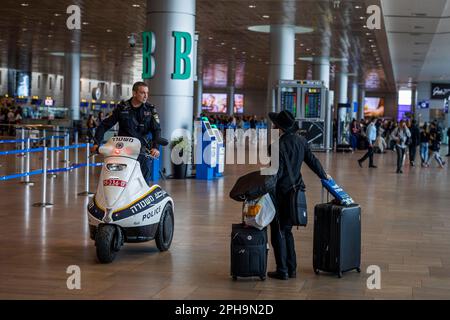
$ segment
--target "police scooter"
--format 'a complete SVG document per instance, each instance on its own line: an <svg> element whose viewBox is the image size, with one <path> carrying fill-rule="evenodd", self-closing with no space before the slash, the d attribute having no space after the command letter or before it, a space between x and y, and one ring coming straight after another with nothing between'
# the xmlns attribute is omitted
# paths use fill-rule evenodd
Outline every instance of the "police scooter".
<svg viewBox="0 0 450 320"><path fill-rule="evenodd" d="M159 185L148 186L142 174L140 165L137 159L141 152L141 143L139 139L119 136L110 138L107 143L99 148L98 152L105 157L96 194L88 205L88 219L91 239L95 241L96 251L98 259L101 263L109 263L113 261L117 253L125 242L131 243L144 242L152 240L156 240L156 245L161 252L169 249L172 241L174 229L174 201ZM159 145L165 146L169 143L166 139L160 138L155 142ZM149 148L148 142L146 147Z"/></svg>

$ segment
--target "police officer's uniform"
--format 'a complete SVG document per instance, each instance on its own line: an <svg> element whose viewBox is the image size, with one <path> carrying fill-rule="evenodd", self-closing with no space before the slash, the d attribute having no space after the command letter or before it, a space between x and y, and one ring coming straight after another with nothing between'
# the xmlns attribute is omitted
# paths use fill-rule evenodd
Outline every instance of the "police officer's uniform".
<svg viewBox="0 0 450 320"><path fill-rule="evenodd" d="M155 142L160 136L161 131L159 118L154 105L147 103L142 104L141 106L136 108L132 106L131 102L132 98L121 102L114 110L112 115L102 121L96 131L94 142L99 145L103 142L104 133L114 126L117 123L119 123L119 131L117 135L138 138L141 142L142 148L141 153L147 147L144 138L150 142L150 147L158 150L158 146ZM138 158L144 178L148 184L151 180L151 159L141 154ZM149 132L153 138L148 139Z"/></svg>

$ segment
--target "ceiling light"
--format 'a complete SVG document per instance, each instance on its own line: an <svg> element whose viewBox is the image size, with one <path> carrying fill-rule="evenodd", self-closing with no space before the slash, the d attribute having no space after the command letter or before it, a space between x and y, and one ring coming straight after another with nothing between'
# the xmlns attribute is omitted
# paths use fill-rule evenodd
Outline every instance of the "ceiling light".
<svg viewBox="0 0 450 320"><path fill-rule="evenodd" d="M213 37L208 37L209 40L213 40Z"/></svg>
<svg viewBox="0 0 450 320"><path fill-rule="evenodd" d="M55 17L59 17L61 15L59 13L55 13L54 15Z"/></svg>
<svg viewBox="0 0 450 320"><path fill-rule="evenodd" d="M90 24L88 23L90 22L84 22L81 24L86 25Z"/></svg>
<svg viewBox="0 0 450 320"><path fill-rule="evenodd" d="M254 9L252 8L256 8L256 5L249 5L249 8Z"/></svg>
<svg viewBox="0 0 450 320"><path fill-rule="evenodd" d="M246 54L245 50L244 52L243 50L242 54Z"/></svg>
<svg viewBox="0 0 450 320"><path fill-rule="evenodd" d="M27 3L22 3L21 6L23 7L27 7L30 5Z"/></svg>
<svg viewBox="0 0 450 320"><path fill-rule="evenodd" d="M27 28L23 28L22 31L26 32L27 30Z"/></svg>
<svg viewBox="0 0 450 320"><path fill-rule="evenodd" d="M372 34L370 33L366 33L367 36L370 36Z"/></svg>
<svg viewBox="0 0 450 320"><path fill-rule="evenodd" d="M49 33L48 38L52 38L52 35L50 34Z"/></svg>
<svg viewBox="0 0 450 320"><path fill-rule="evenodd" d="M366 18L362 16L361 15L360 19L363 20Z"/></svg>
<svg viewBox="0 0 450 320"><path fill-rule="evenodd" d="M302 47L305 45L302 43L299 45Z"/></svg>
<svg viewBox="0 0 450 320"><path fill-rule="evenodd" d="M236 47L232 47L232 50L236 50Z"/></svg>
<svg viewBox="0 0 450 320"><path fill-rule="evenodd" d="M263 15L262 17L266 19L270 18L270 16L268 15Z"/></svg>
<svg viewBox="0 0 450 320"><path fill-rule="evenodd" d="M107 29L106 32L111 33L113 31L111 29Z"/></svg>
<svg viewBox="0 0 450 320"><path fill-rule="evenodd" d="M137 8L141 7L140 6L139 4L132 4L132 7Z"/></svg>
<svg viewBox="0 0 450 320"><path fill-rule="evenodd" d="M354 7L356 8L354 9L361 9L362 7L358 5Z"/></svg>

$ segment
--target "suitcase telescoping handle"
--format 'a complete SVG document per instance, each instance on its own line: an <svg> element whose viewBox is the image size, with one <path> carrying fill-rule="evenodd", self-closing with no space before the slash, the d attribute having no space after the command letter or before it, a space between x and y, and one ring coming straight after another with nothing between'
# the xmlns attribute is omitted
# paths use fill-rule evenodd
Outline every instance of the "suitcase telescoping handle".
<svg viewBox="0 0 450 320"><path fill-rule="evenodd" d="M324 196L326 191L327 199L326 201L328 204L329 200L329 196L330 194L326 188L322 186L321 195L321 202L324 203Z"/></svg>

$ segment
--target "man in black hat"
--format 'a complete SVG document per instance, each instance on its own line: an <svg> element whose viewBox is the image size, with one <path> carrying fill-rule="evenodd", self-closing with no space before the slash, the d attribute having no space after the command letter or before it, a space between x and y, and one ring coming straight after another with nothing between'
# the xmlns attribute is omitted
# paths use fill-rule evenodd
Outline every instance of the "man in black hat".
<svg viewBox="0 0 450 320"><path fill-rule="evenodd" d="M289 111L283 111L279 113L269 113L269 117L274 125L275 129L280 129L279 150L279 166L277 174L276 201L277 214L271 224L271 241L274 251L277 267L276 271L267 273L269 277L284 280L296 277L296 257L293 234L292 233L292 223L289 214L288 207L290 200L289 196L290 192L295 186L304 191L305 187L302 177L301 170L302 163L305 162L312 171L321 179L327 179L331 178L325 171L319 161L312 152L305 138L296 133L298 127L294 117ZM290 166L293 177L289 175L288 165Z"/></svg>

